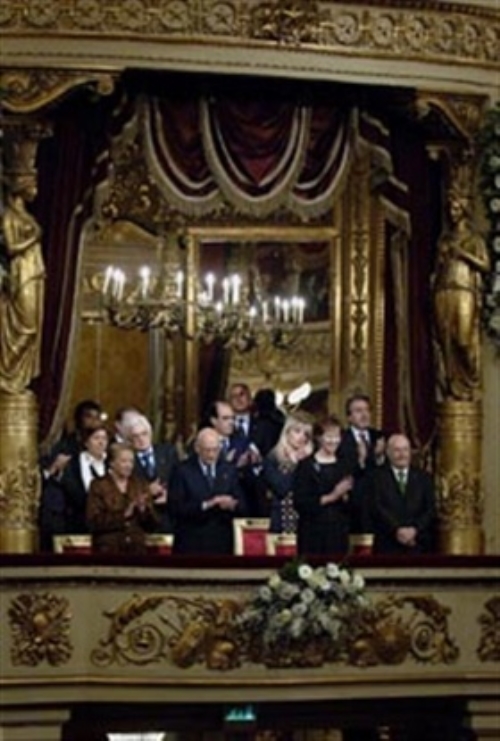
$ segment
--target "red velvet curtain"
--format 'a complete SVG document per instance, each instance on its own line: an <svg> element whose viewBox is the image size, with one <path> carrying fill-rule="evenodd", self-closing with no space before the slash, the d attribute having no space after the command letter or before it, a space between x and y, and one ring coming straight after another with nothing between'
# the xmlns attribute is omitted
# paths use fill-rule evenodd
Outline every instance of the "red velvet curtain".
<svg viewBox="0 0 500 741"><path fill-rule="evenodd" d="M53 136L41 144L38 159L38 198L33 208L43 230L43 244L47 278L46 284L42 355L42 374L34 384L40 407L40 437L43 441L50 432L61 394L67 365L79 251L81 228L91 212L93 190L91 186L97 175L96 156L106 148L112 99L102 99L93 103L85 96L68 100L55 111Z"/></svg>
<svg viewBox="0 0 500 741"><path fill-rule="evenodd" d="M409 188L407 203L411 219L411 235L409 244L407 269L408 277L408 320L409 376L411 391L411 409L406 409L403 425L409 432L411 415L414 425L415 442L422 446L428 444L434 431L435 408L435 377L433 361L431 332L432 322L432 306L430 280L433 269L435 246L440 227L440 174L427 155L425 138L422 128L405 120L399 119L387 122L391 132L391 148L395 171L399 177ZM390 265L388 244L385 291L386 307L386 346L384 364L384 424L387 429L394 431L401 428L401 422L398 418L398 405L402 389L397 387L398 370L395 349L397 345L397 330L394 309L394 282L397 278ZM388 238L394 235L389 229Z"/></svg>

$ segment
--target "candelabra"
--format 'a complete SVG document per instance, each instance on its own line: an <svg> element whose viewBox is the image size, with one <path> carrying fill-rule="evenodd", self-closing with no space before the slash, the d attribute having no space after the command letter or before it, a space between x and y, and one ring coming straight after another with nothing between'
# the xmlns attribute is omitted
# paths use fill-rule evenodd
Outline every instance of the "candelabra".
<svg viewBox="0 0 500 741"><path fill-rule="evenodd" d="M143 266L134 280L128 280L124 271L120 268L109 265L102 276L100 292L102 314L111 324L126 329L138 329L144 331L161 327L169 337L179 334L188 340L200 340L205 343L217 343L223 346L246 352L265 342L280 350L288 349L297 341L305 321L306 301L299 295L262 297L238 273L218 279L213 273L208 273L192 291L188 291L186 276L182 270L173 270L165 266L155 276L149 266Z"/></svg>

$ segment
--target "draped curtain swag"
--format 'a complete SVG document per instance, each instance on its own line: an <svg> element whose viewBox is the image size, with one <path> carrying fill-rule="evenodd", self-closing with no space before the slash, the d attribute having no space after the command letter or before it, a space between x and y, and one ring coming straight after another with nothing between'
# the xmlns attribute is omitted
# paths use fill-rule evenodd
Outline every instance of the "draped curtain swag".
<svg viewBox="0 0 500 741"><path fill-rule="evenodd" d="M352 155L352 111L283 101L234 101L228 98L201 97L197 100L184 101L153 98L143 99L140 104L146 154L148 163L165 198L175 203L181 212L194 216L208 213L228 202L239 212L261 217L286 206L305 218L319 215L331 208L333 195L345 176Z"/></svg>

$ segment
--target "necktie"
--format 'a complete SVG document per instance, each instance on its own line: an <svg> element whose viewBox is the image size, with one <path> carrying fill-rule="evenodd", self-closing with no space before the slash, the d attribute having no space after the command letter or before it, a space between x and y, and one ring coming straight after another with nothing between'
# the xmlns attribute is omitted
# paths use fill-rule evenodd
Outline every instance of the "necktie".
<svg viewBox="0 0 500 741"><path fill-rule="evenodd" d="M238 433L242 436L246 436L246 428L245 421L246 421L243 417L239 417L237 420L236 428Z"/></svg>
<svg viewBox="0 0 500 741"><path fill-rule="evenodd" d="M141 463L145 471L148 478L154 478L155 474L155 465L152 452L148 451L141 454Z"/></svg>
<svg viewBox="0 0 500 741"><path fill-rule="evenodd" d="M397 482L398 488L401 494L405 495L406 485L406 476L405 471L401 470L397 470Z"/></svg>
<svg viewBox="0 0 500 741"><path fill-rule="evenodd" d="M205 474L208 486L210 490L211 491L212 491L214 487L215 477L215 473L212 466L208 465L205 468Z"/></svg>

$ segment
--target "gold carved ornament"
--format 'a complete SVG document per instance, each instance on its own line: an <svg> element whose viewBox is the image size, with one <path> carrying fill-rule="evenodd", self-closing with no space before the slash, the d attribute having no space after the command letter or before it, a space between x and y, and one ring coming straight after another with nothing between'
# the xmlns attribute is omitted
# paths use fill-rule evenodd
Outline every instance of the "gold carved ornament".
<svg viewBox="0 0 500 741"><path fill-rule="evenodd" d="M28 463L25 450L20 450L17 464L0 471L0 521L6 526L14 528L31 528L37 517L41 488L41 479L39 467Z"/></svg>
<svg viewBox="0 0 500 741"><path fill-rule="evenodd" d="M114 77L107 73L45 69L5 69L0 72L0 89L2 93L2 103L5 109L10 112L24 114L36 111L57 100L70 91L77 87L90 86L100 95L108 95L114 90Z"/></svg>
<svg viewBox="0 0 500 741"><path fill-rule="evenodd" d="M333 662L358 667L401 664L409 658L427 664L452 663L459 657L459 649L449 634L448 621L449 609L440 605L432 596L389 596L375 606L362 609L356 619L345 622L337 641L306 638L278 646L263 645L262 630L249 630L243 627L240 618L247 603L229 599L209 600L202 597L189 598L157 595L143 596L135 595L118 607L103 614L111 621L107 635L91 653L91 662L98 667L106 667L114 663L122 664L145 665L165 660L185 669L200 663L210 670L226 671L234 669L246 662L282 668L317 667ZM164 614L153 615L161 605L166 608Z"/></svg>
<svg viewBox="0 0 500 741"><path fill-rule="evenodd" d="M52 666L59 666L68 662L73 652L73 646L70 640L70 631L71 615L68 599L49 593L25 593L17 596L12 602L8 612L9 623L11 628L11 660L13 665L36 666L45 661Z"/></svg>
<svg viewBox="0 0 500 741"><path fill-rule="evenodd" d="M460 469L445 473L436 474L436 487L439 493L438 507L441 519L445 522L465 526L481 524L484 507L484 501L481 486L480 474L466 469Z"/></svg>
<svg viewBox="0 0 500 741"><path fill-rule="evenodd" d="M477 649L478 658L482 661L491 661L500 662L500 596L495 596L487 601L484 606L485 610L479 617L479 622L481 626L481 633L479 645Z"/></svg>
<svg viewBox="0 0 500 741"><path fill-rule="evenodd" d="M97 0L32 0L29 4L22 0L12 0L0 7L0 26L6 34L17 35L23 30L31 34L76 35L82 39L102 35L104 40L113 37L158 37L166 39L198 40L204 37L221 45L237 41L259 47L278 45L341 54L404 58L466 64L473 62L488 66L494 66L498 60L499 29L497 16L486 7L444 4L430 0L406 7L398 0L381 3L368 2L359 7L330 0L229 0L225 2L204 0L125 0L117 6Z"/></svg>

